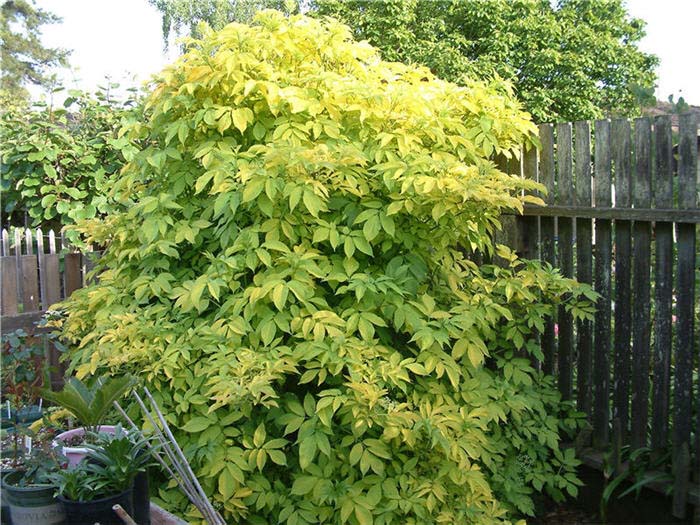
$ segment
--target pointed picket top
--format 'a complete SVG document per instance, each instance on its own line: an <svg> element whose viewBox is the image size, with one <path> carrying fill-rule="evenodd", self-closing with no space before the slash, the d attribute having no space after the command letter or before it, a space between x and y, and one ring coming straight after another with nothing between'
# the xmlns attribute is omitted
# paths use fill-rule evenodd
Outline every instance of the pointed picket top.
<svg viewBox="0 0 700 525"><path fill-rule="evenodd" d="M49 253L54 254L56 253L56 238L55 233L53 229L51 229L48 234L49 240Z"/></svg>
<svg viewBox="0 0 700 525"><path fill-rule="evenodd" d="M3 227L2 232L2 255L5 256L9 256L10 254L10 248L9 233L6 228L5 230Z"/></svg>
<svg viewBox="0 0 700 525"><path fill-rule="evenodd" d="M18 227L14 231L14 244L15 254L18 258L21 254L22 242L21 231Z"/></svg>
<svg viewBox="0 0 700 525"><path fill-rule="evenodd" d="M44 251L43 234L41 228L37 228L35 234L36 232L37 248L37 254L41 256L42 255L44 255Z"/></svg>
<svg viewBox="0 0 700 525"><path fill-rule="evenodd" d="M25 251L26 255L32 255L33 253L33 238L31 230L28 227L25 231Z"/></svg>

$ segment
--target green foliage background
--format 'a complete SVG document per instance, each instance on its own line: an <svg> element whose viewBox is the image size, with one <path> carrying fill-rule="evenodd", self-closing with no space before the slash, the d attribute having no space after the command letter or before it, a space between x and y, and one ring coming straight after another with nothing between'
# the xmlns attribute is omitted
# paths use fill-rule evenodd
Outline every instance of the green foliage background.
<svg viewBox="0 0 700 525"><path fill-rule="evenodd" d="M73 342L72 365L78 375L133 372L150 386L207 491L230 522L308 524L507 523L519 515L533 513L532 493L543 490L557 498L577 491L574 451L559 449L560 434L573 432L581 421L552 386L552 380L530 366L529 355L541 355L534 337L556 305L565 304L577 318L591 315L593 291L534 263L522 261L490 240L503 211L520 209L534 183L499 172L490 159L496 154L513 155L532 142L536 129L505 86L467 80L462 87L435 78L427 69L382 62L373 47L353 42L345 25L267 11L258 15L253 27L235 24L188 43L188 52L162 73L148 102L146 118L122 130L124 139L141 146L114 185L115 193L135 200L131 208L79 226L91 241L106 246L99 281L74 293L65 306L64 335ZM172 509L188 505L172 483L161 490L161 499ZM506 264L477 266L469 258L477 251L498 253Z"/></svg>
<svg viewBox="0 0 700 525"><path fill-rule="evenodd" d="M464 77L504 79L514 84L516 94L536 122L574 121L606 117L639 115L641 107L655 104L654 92L656 57L640 50L638 45L644 34L644 21L630 17L622 0L419 0L320 0L283 2L279 0L149 0L163 15L164 35L166 39L172 28L196 36L198 24L203 21L218 30L231 21L248 21L257 8L283 6L292 11L298 7L315 17L332 16L349 25L357 39L365 39L380 50L384 60L427 66L440 78L460 83Z"/></svg>
<svg viewBox="0 0 700 525"><path fill-rule="evenodd" d="M588 120L614 115L639 115L641 104L649 102L643 90L654 87L657 58L638 49L638 43L644 35L644 21L629 16L622 0L503 0L391 0L376 2L364 0L316 0L314 11L319 15L331 15L350 25L356 38L365 39L380 49L385 59L426 65L441 78L459 82L464 74L478 79L493 73L513 83L517 95L536 122Z"/></svg>
<svg viewBox="0 0 700 525"><path fill-rule="evenodd" d="M136 151L136 147L125 138L117 136L120 126L140 114L138 96L134 91L124 100L111 98L107 89L91 95L78 91L70 91L63 107L56 108L44 102L38 102L29 107L12 103L9 99L4 99L4 110L0 116L0 181L2 192L2 226L41 227L59 229L80 220L102 216L120 206L118 196L108 197L109 190L115 176Z"/></svg>

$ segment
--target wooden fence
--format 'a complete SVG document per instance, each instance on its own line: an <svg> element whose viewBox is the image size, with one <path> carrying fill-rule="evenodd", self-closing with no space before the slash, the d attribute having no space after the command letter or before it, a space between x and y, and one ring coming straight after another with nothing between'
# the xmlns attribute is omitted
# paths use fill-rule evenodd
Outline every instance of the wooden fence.
<svg viewBox="0 0 700 525"><path fill-rule="evenodd" d="M631 450L649 446L657 457L671 450L674 495L673 515L683 517L687 503L700 504L696 483L700 482L700 386L698 382L698 345L695 321L698 311L696 277L698 259L696 237L700 214L698 192L700 185L697 156L697 123L692 115L682 115L678 131L679 158L674 158L673 134L670 117L595 121L592 128L588 121L539 126L542 148L525 154L520 166L506 166L542 183L547 189L547 207L527 206L523 217L518 217L518 251L527 258L544 260L558 267L564 275L592 284L601 296L593 322L575 322L561 307L556 318L549 321L541 341L545 358L541 368L556 376L561 393L589 415L592 428L587 461L601 468L605 451L612 451L611 461L622 470L620 452L627 444Z"/></svg>
<svg viewBox="0 0 700 525"><path fill-rule="evenodd" d="M1 283L2 287L0 310L2 331L6 332L20 328L32 331L45 312L55 303L69 296L75 290L83 286L87 274L93 268L93 259L89 252L82 254L71 247L61 235L57 236L52 230L45 234L40 230L3 229L0 250Z"/></svg>
<svg viewBox="0 0 700 525"><path fill-rule="evenodd" d="M93 267L93 259L89 252L85 255L74 250L61 235L57 236L52 230L45 234L39 229L33 231L16 229L9 231L3 229L0 247L0 282L1 286L0 317L0 331L4 334L21 328L31 335L43 338L47 360L50 366L52 387L59 387L62 383L64 367L59 362L59 355L42 334L43 330L37 326L46 312L52 305L69 296L75 290L83 286L86 276Z"/></svg>

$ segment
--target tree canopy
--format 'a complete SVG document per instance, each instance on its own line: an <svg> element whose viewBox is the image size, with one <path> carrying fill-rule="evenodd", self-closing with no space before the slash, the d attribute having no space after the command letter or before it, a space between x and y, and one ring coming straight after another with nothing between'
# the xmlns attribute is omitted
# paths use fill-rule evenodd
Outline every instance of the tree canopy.
<svg viewBox="0 0 700 525"><path fill-rule="evenodd" d="M182 32L190 36L196 37L201 36L198 25L203 22L213 29L220 29L232 21L245 22L251 21L257 11L267 8L281 8L285 0L148 0L150 4L160 11L162 15L162 29L165 46L169 45L169 38L171 34L178 34Z"/></svg>
<svg viewBox="0 0 700 525"><path fill-rule="evenodd" d="M381 2L333 0L316 0L314 11L320 15L331 15L350 25L357 38L365 39L381 50L385 59L427 65L437 76L459 82L462 75L482 77L495 74L514 83L517 95L536 121L593 119L612 114L631 115L640 112L640 93L654 85L656 58L639 50L637 44L644 35L644 21L629 17L622 0L561 0L555 5L548 0L390 0Z"/></svg>
<svg viewBox="0 0 700 525"><path fill-rule="evenodd" d="M3 0L0 10L0 38L2 42L2 49L0 90L3 94L12 98L28 99L27 84L46 86L51 84L51 69L57 66L66 66L69 52L64 49L44 47L41 42L41 26L61 22L60 18L35 6L33 2L26 0Z"/></svg>
<svg viewBox="0 0 700 525"><path fill-rule="evenodd" d="M551 378L531 366L528 354L543 357L535 335L558 304L578 318L590 318L592 290L534 262L521 261L506 248L493 246L492 235L504 210L520 210L537 183L499 171L491 159L495 154L514 155L534 141L536 128L514 98L495 84L465 80L463 87L435 77L427 68L384 62L370 45L353 41L346 25L264 10L251 25L232 24L188 44L187 52L160 74L141 118L124 129L122 136L138 149L112 184L115 192L134 201L127 209L115 209L102 221L85 222L77 227L106 251L99 261L100 279L70 295L62 332L72 343L72 367L80 377L95 373L136 373L155 395L204 488L229 522L298 525L316 523L366 525L437 523L505 524L534 511L532 494L543 490L557 499L577 491L574 450L559 449L560 432L573 434L581 420L561 398ZM186 507L185 495L163 482L158 495L169 506ZM504 265L477 265L470 259L475 250L500 254ZM201 522L190 508L189 521Z"/></svg>
<svg viewBox="0 0 700 525"><path fill-rule="evenodd" d="M564 120L592 119L613 114L630 116L638 113L654 89L656 58L639 50L638 43L644 35L644 21L629 17L622 0L561 0L555 5L549 0L314 0L301 3L312 16L333 16L350 26L356 38L366 39L381 52L385 60L426 65L437 76L458 83L466 76L470 78L499 77L513 83L517 95L537 122ZM165 27L190 25L192 29L202 20L218 30L228 21L245 19L258 5L282 3L269 0L209 0L202 2L187 0L149 0L163 12Z"/></svg>

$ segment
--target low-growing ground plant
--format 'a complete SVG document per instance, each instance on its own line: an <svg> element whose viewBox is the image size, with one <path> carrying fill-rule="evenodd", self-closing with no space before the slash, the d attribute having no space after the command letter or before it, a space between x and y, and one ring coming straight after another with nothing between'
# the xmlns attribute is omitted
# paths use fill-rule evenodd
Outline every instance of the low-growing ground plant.
<svg viewBox="0 0 700 525"><path fill-rule="evenodd" d="M493 247L492 235L503 212L520 209L534 183L499 172L491 160L495 154L513 155L532 141L536 130L506 87L472 81L465 88L437 79L426 69L383 62L370 46L352 41L349 30L340 24L265 11L250 26L234 24L188 43L188 52L159 75L144 120L122 131L129 141L146 145L123 170L114 190L135 200L130 210L79 227L90 241L106 246L99 280L71 295L62 333L75 343L71 363L78 376L101 372L138 374L150 387L209 495L231 523L341 524L506 523L533 512L532 493L545 491L557 499L577 491L574 450L560 450L561 435L574 432L582 419L561 399L550 378L531 367L530 357L542 356L535 337L556 305L563 304L577 317L591 316L593 293L547 267L520 260L505 247ZM163 486L159 497L171 508L187 506L173 484ZM470 258L478 251L498 254L503 264L478 266Z"/></svg>

